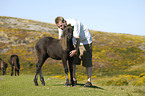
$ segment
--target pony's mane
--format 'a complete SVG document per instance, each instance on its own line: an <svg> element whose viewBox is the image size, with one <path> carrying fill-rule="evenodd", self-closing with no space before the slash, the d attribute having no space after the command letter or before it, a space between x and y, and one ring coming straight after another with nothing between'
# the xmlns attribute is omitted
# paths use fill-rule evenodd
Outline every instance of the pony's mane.
<svg viewBox="0 0 145 96"><path fill-rule="evenodd" d="M69 31L68 33L69 30L67 29L72 29L73 32L73 26L69 25L63 30L63 34L62 34L60 42L64 50L66 50L67 46L67 36L71 35ZM71 37L73 37L72 35ZM72 33L72 32L71 31L71 33ZM66 36L66 34L67 34L67 35Z"/></svg>

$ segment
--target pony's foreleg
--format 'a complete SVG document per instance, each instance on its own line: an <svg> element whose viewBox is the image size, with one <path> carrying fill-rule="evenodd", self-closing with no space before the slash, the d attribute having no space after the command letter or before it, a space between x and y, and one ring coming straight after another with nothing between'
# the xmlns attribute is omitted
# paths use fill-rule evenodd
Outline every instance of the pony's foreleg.
<svg viewBox="0 0 145 96"><path fill-rule="evenodd" d="M63 85L69 85L69 83L68 72L65 72L65 78L66 76L65 80L67 82Z"/></svg>
<svg viewBox="0 0 145 96"><path fill-rule="evenodd" d="M13 76L13 65L11 65L11 69L12 67L11 72L11 76Z"/></svg>
<svg viewBox="0 0 145 96"><path fill-rule="evenodd" d="M17 70L15 66L15 75L16 77Z"/></svg>
<svg viewBox="0 0 145 96"><path fill-rule="evenodd" d="M68 62L69 64L70 76L71 81L71 85L74 86L73 75L73 64L72 66L73 62L73 58L69 58Z"/></svg>
<svg viewBox="0 0 145 96"><path fill-rule="evenodd" d="M4 69L3 74L6 74L6 68L7 68L5 64L4 66L4 67L3 71Z"/></svg>
<svg viewBox="0 0 145 96"><path fill-rule="evenodd" d="M63 85L67 85L68 87L69 83L68 72L67 61L65 60L63 60L63 64L65 73L65 78L66 76L65 80L67 82Z"/></svg>
<svg viewBox="0 0 145 96"><path fill-rule="evenodd" d="M5 73L5 69L3 68L2 68L1 69L3 73L2 75L6 74Z"/></svg>
<svg viewBox="0 0 145 96"><path fill-rule="evenodd" d="M16 74L16 72L19 77L19 70L15 69L16 71L15 76Z"/></svg>
<svg viewBox="0 0 145 96"><path fill-rule="evenodd" d="M3 68L1 69L3 73L2 75L6 74L4 73L4 69Z"/></svg>
<svg viewBox="0 0 145 96"><path fill-rule="evenodd" d="M17 74L19 77L19 70L17 70Z"/></svg>

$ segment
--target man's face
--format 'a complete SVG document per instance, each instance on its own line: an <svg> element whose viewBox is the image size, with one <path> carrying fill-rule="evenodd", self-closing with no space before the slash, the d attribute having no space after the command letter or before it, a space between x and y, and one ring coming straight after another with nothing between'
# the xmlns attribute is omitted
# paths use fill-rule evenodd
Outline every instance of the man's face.
<svg viewBox="0 0 145 96"><path fill-rule="evenodd" d="M59 21L57 25L59 28L63 30L67 25L65 21Z"/></svg>

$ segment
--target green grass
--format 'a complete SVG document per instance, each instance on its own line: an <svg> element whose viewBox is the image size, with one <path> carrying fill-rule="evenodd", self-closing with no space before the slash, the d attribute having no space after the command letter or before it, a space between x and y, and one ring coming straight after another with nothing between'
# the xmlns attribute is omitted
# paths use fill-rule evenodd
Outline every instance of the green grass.
<svg viewBox="0 0 145 96"><path fill-rule="evenodd" d="M4 76L0 76L0 96L69 96L67 95L72 96L143 96L145 93L144 89L145 87L145 86L101 86L101 81L96 82L93 80L92 79L93 87L86 87L82 86L86 83L83 81L78 81L78 85L77 85L74 87L67 87L63 85L63 84L65 80L63 79L54 78L46 76L44 76L46 84L46 86L42 86L40 81L38 77L39 85L40 86L34 86L33 79L34 76L32 75L27 75L13 76L6 75Z"/></svg>

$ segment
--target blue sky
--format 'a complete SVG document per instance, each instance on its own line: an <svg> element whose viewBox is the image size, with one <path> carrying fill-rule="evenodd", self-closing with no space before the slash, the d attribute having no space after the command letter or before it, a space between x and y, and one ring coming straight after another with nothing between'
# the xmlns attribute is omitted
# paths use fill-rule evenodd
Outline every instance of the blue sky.
<svg viewBox="0 0 145 96"><path fill-rule="evenodd" d="M123 33L128 34L145 36L145 0L0 0L0 16L8 16L34 20L39 21L55 24L54 19L58 16L62 16L67 19L72 18L77 19L80 21L90 29L92 30L108 32L115 33Z"/></svg>

